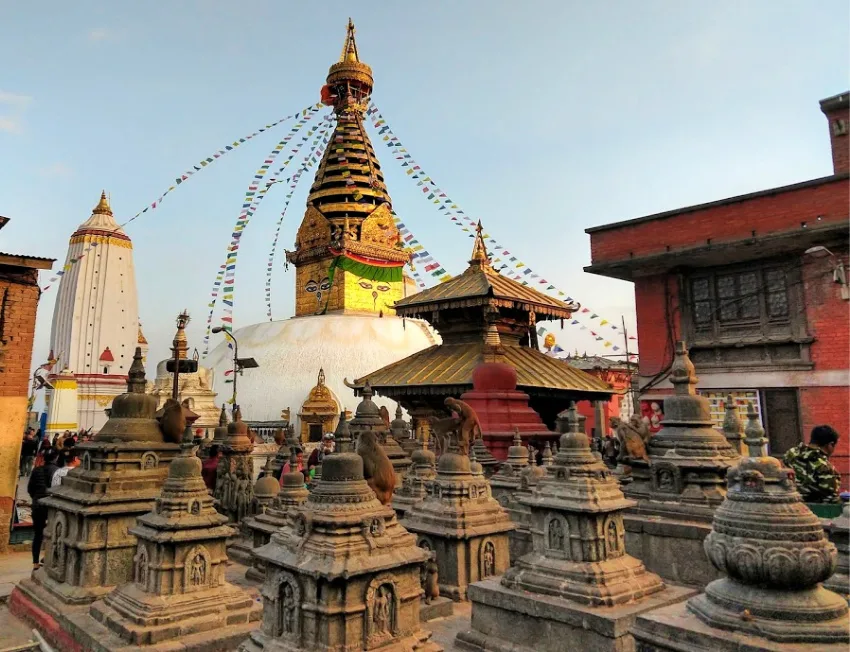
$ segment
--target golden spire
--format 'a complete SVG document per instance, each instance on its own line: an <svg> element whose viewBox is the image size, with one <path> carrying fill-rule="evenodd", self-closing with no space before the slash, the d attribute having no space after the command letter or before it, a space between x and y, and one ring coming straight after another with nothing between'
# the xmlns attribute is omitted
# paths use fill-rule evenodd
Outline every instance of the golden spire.
<svg viewBox="0 0 850 652"><path fill-rule="evenodd" d="M113 214L110 206L106 196L105 190L103 190L101 196L100 200L98 204L93 210L93 214L106 214L112 216Z"/></svg>
<svg viewBox="0 0 850 652"><path fill-rule="evenodd" d="M187 359L188 344L185 332L185 328L190 320L190 317L187 310L185 310L177 317L177 331L174 337L173 342L172 354L176 354L178 359Z"/></svg>
<svg viewBox="0 0 850 652"><path fill-rule="evenodd" d="M483 229L480 219L476 228L476 233L472 256L469 262L471 266L486 267L490 267L490 261L488 252L484 243L483 234Z"/></svg>
<svg viewBox="0 0 850 652"><path fill-rule="evenodd" d="M359 58L355 38L355 27L352 19L349 17L347 28L346 38L339 61L342 62L359 62Z"/></svg>

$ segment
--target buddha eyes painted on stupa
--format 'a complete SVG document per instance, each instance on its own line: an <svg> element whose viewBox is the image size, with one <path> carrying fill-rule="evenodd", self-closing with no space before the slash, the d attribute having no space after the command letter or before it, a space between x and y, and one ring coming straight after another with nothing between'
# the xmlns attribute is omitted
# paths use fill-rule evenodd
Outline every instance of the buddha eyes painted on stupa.
<svg viewBox="0 0 850 652"><path fill-rule="evenodd" d="M365 279L361 279L358 283L361 288L368 290L374 289L380 292L387 292L392 288L388 285L383 283L378 283L377 285L373 285L372 283Z"/></svg>
<svg viewBox="0 0 850 652"><path fill-rule="evenodd" d="M319 282L312 279L308 280L304 287L304 290L309 293L314 293L318 291L327 291L330 287L330 280L327 276Z"/></svg>

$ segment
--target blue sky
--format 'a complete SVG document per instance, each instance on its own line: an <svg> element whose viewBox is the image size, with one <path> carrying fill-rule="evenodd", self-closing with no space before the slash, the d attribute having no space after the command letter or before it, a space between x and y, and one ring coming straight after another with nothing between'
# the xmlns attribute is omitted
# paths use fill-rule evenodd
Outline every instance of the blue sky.
<svg viewBox="0 0 850 652"><path fill-rule="evenodd" d="M634 322L632 285L582 273L590 257L586 227L830 174L828 128L816 101L848 89L848 6L842 1L748 0L744 2L611 1L599 3L561 1L303 2L54 2L2 3L0 37L0 213L14 220L0 233L0 250L64 259L68 238L106 188L120 222L157 198L181 172L238 137L316 101L329 65L338 58L348 15L355 19L361 57L373 67L376 83L373 98L414 158L470 215L481 218L490 233L549 280L607 318ZM191 179L126 230L134 242L141 315L154 361L166 356L176 314L186 306L194 316L189 340L200 345L211 287L253 171L285 131L253 140ZM421 241L454 274L463 270L472 242L425 200L372 133L397 211ZM237 280L236 326L264 319L265 266L284 191L281 185L266 199L243 237ZM294 274L277 265L274 278L275 318L291 316ZM41 298L34 355L38 362L47 353L55 287ZM309 184L302 184L284 223L281 246L291 247ZM557 337L563 348L602 352L586 332L569 327Z"/></svg>

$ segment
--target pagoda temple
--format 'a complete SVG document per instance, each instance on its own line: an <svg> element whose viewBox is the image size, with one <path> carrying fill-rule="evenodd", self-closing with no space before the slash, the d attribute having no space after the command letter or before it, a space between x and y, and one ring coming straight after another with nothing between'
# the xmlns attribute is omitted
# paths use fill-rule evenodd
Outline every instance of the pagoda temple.
<svg viewBox="0 0 850 652"><path fill-rule="evenodd" d="M537 323L543 320L570 319L572 307L545 294L502 275L492 267L479 222L469 266L460 276L395 302L395 312L397 316L427 320L440 334L442 342L361 377L349 385L358 393L368 382L376 393L399 402L411 415L418 427L430 415L442 412L444 398L456 397L473 388L473 372L479 364L491 361L492 353L487 337L490 326L495 326L503 351L502 360L516 369L517 389L529 395L531 406L549 427L553 426L558 413L571 401L609 399L613 389L603 381L541 352L537 343Z"/></svg>

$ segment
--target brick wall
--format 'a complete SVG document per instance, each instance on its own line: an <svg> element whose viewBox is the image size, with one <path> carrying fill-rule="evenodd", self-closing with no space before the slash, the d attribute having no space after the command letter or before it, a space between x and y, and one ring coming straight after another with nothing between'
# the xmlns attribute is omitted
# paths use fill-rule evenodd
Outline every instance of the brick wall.
<svg viewBox="0 0 850 652"><path fill-rule="evenodd" d="M12 508L18 476L21 440L27 417L26 408L30 377L30 370L37 304L40 292L37 283L37 270L0 266L0 322L3 330L0 334L3 344L0 356L0 446L0 553L7 549Z"/></svg>
<svg viewBox="0 0 850 652"><path fill-rule="evenodd" d="M848 358L850 354L850 329L848 329L848 317L850 317L850 302L841 298L841 286L833 280L833 272L836 262L841 261L846 268L850 259L846 248L842 251L834 248L835 259L827 255L811 254L804 257L803 275L805 308L809 334L816 339L811 346L811 354L816 370L825 370L848 369ZM845 399L845 409L849 402Z"/></svg>
<svg viewBox="0 0 850 652"><path fill-rule="evenodd" d="M747 198L731 203L707 205L699 209L668 213L664 217L591 233L591 258L593 264L625 260L666 251L705 245L710 238L713 245L751 238L754 230L757 237L799 228L803 220L816 227L846 222L848 214L848 196L850 185L845 176L815 185Z"/></svg>
<svg viewBox="0 0 850 652"><path fill-rule="evenodd" d="M837 430L840 436L832 462L842 475L842 488L847 490L850 485L850 411L848 411L848 387L810 387L800 389L800 395L803 433L807 441L813 426L825 424L830 425Z"/></svg>
<svg viewBox="0 0 850 652"><path fill-rule="evenodd" d="M673 351L673 344L679 338L681 333L678 288L678 281L676 275L658 275L636 279L635 284L635 298L637 318L638 341L640 346L639 373L641 377L651 377L667 368L672 361ZM668 319L673 328L672 339L668 331Z"/></svg>

